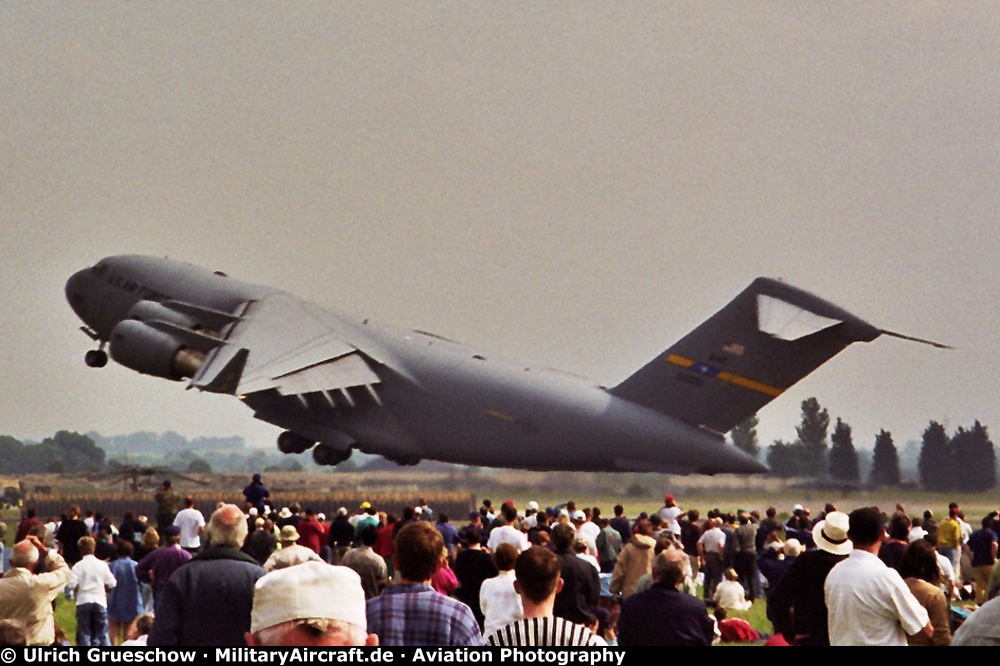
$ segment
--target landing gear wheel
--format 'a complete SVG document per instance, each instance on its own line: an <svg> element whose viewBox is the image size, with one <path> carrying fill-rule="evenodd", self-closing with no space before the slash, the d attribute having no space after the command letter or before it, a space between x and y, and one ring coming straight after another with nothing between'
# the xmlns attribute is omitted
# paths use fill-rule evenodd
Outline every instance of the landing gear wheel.
<svg viewBox="0 0 1000 666"><path fill-rule="evenodd" d="M85 353L85 362L88 367L97 368L102 368L106 366L108 361L108 356L106 352L102 350L91 350Z"/></svg>

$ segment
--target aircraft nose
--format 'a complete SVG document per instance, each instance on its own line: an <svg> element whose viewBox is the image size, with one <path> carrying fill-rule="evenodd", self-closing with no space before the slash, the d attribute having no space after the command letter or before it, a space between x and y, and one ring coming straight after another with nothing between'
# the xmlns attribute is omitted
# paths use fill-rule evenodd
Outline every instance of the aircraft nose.
<svg viewBox="0 0 1000 666"><path fill-rule="evenodd" d="M86 321L85 315L87 304L87 300L85 295L86 289L85 289L88 277L86 268L74 274L66 281L65 292L66 298L70 305L80 318Z"/></svg>

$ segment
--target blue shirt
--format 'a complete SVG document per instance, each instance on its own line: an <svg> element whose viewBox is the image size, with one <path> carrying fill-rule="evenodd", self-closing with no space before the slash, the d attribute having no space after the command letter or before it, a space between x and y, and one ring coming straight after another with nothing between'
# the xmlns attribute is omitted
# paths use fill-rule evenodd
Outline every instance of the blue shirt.
<svg viewBox="0 0 1000 666"><path fill-rule="evenodd" d="M426 583L391 585L378 596L367 602L367 614L368 632L378 635L380 646L482 646L482 638L478 624L470 608L463 603L439 593Z"/></svg>

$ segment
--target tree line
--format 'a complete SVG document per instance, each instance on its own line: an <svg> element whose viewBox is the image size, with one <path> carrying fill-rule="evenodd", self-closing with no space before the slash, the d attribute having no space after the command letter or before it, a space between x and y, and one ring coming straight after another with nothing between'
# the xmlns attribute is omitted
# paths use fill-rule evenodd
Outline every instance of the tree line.
<svg viewBox="0 0 1000 666"><path fill-rule="evenodd" d="M776 440L767 450L766 461L773 474L781 478L807 477L849 484L862 484L859 454L854 445L851 426L838 417L830 433L831 417L815 398L808 398L801 403L801 422L796 428L797 438L790 442ZM969 428L960 427L950 437L942 424L931 421L923 433L918 466L920 484L928 490L960 490L974 492L992 489L997 483L996 455L986 427L977 421ZM896 486L901 483L899 456L891 434L883 429L876 435L868 484L875 487ZM758 418L754 416L732 429L730 436L736 446L758 458L761 452L756 433Z"/></svg>

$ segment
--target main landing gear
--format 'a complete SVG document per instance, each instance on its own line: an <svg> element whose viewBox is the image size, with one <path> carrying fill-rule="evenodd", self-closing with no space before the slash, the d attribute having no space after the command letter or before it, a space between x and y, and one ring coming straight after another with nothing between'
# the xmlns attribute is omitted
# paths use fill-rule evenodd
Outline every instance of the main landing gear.
<svg viewBox="0 0 1000 666"><path fill-rule="evenodd" d="M339 448L327 443L317 443L307 438L290 431L285 431L280 434L277 441L278 449L285 454L300 454L311 448L313 449L313 459L316 464L323 466L334 466L345 461L350 457L353 447Z"/></svg>

